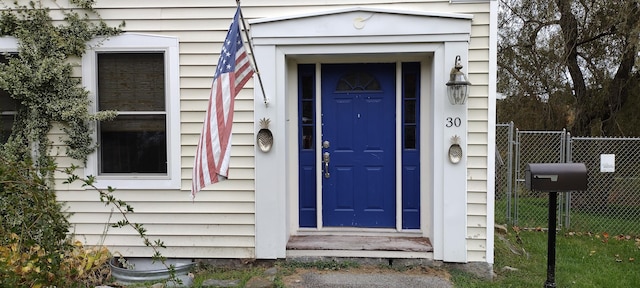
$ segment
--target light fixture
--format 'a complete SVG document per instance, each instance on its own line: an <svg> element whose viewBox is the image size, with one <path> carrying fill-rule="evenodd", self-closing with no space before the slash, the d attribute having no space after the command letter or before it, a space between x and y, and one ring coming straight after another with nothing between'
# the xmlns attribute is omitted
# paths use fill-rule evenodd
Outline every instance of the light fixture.
<svg viewBox="0 0 640 288"><path fill-rule="evenodd" d="M472 85L467 79L465 74L459 70L463 68L461 64L461 59L458 54L455 59L455 64L450 73L450 80L446 83L447 87L447 93L449 100L452 105L461 105L465 104L469 94L469 85Z"/></svg>

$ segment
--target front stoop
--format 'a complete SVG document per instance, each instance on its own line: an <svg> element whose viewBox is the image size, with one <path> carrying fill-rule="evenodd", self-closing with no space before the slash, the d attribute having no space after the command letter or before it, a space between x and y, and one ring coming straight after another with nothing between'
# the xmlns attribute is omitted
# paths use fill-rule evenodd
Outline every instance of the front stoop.
<svg viewBox="0 0 640 288"><path fill-rule="evenodd" d="M304 235L300 236L291 236L287 245L287 254L286 261L301 262L333 261L340 262L355 262L361 265L388 266L395 268L420 267L444 267L448 269L462 270L485 279L492 279L494 276L492 264L483 262L457 263L445 262L433 259L433 248L428 238L422 237L388 236L364 236L342 235Z"/></svg>
<svg viewBox="0 0 640 288"><path fill-rule="evenodd" d="M378 236L355 236L333 235L306 235L302 236L291 236L287 245L287 250L339 250L362 251L389 251L412 252L432 252L433 248L428 238L422 237L400 237Z"/></svg>

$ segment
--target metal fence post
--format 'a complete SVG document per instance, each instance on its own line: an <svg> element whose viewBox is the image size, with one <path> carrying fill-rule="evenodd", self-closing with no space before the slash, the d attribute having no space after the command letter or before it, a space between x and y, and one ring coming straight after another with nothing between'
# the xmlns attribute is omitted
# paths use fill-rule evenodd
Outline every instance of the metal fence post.
<svg viewBox="0 0 640 288"><path fill-rule="evenodd" d="M513 191L513 157L514 135L514 123L512 120L509 124L508 137L508 154L507 158L508 162L507 167L507 197L506 201L507 203L507 207L506 211L507 215L506 218L508 223L511 223L512 219L511 203L511 199Z"/></svg>
<svg viewBox="0 0 640 288"><path fill-rule="evenodd" d="M566 229L570 229L571 225L570 226L571 200L571 192L566 192L564 196L565 196L565 227ZM567 132L566 145L566 149L567 153L566 158L566 162L571 163L573 163L572 156L572 140L570 132Z"/></svg>
<svg viewBox="0 0 640 288"><path fill-rule="evenodd" d="M515 174L516 183L514 191L513 208L513 224L511 225L518 225L518 198L519 186L517 182L518 182L519 169L520 165L519 166L520 154L519 129L515 127L515 139L514 143L515 149L515 169L517 169L516 173Z"/></svg>

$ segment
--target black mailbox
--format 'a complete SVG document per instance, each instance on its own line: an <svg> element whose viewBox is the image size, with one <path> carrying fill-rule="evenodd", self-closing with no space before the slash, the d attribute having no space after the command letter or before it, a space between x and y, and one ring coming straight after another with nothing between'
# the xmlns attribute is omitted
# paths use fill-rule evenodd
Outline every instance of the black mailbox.
<svg viewBox="0 0 640 288"><path fill-rule="evenodd" d="M549 231L556 231L557 205L557 192L576 191L587 191L587 169L585 163L528 163L525 168L525 187L532 190L549 192L549 208L548 206L549 215L548 219L549 223ZM548 240L547 273L547 278L544 288L556 288L555 277L555 245L556 233L549 233Z"/></svg>
<svg viewBox="0 0 640 288"><path fill-rule="evenodd" d="M567 191L587 191L587 169L584 163L530 163L526 165L525 172L525 184L527 188L531 190L560 192Z"/></svg>

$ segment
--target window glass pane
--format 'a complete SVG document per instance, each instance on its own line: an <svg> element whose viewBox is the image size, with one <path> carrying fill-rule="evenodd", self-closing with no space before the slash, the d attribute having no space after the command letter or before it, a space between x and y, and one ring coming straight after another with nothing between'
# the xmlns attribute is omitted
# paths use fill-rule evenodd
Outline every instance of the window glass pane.
<svg viewBox="0 0 640 288"><path fill-rule="evenodd" d="M99 53L98 56L98 104L99 110L138 111L165 111L165 88L164 57L164 53Z"/></svg>
<svg viewBox="0 0 640 288"><path fill-rule="evenodd" d="M6 91L0 89L0 112L7 111L16 111L17 109L17 101L15 100L11 97L9 95ZM17 54L12 54L5 55L7 54L0 54L0 63L8 63L9 59L9 58L17 56Z"/></svg>
<svg viewBox="0 0 640 288"><path fill-rule="evenodd" d="M404 111L404 116L405 118L404 123L407 124L412 124L416 122L416 101L414 100L405 100L404 103L405 104Z"/></svg>
<svg viewBox="0 0 640 288"><path fill-rule="evenodd" d="M415 149L416 147L416 127L412 125L405 125L404 130L404 148L407 149Z"/></svg>
<svg viewBox="0 0 640 288"><path fill-rule="evenodd" d="M417 74L415 73L404 73L404 77L403 81L404 85L404 98L407 99L415 99L417 94Z"/></svg>
<svg viewBox="0 0 640 288"><path fill-rule="evenodd" d="M302 99L308 100L313 99L314 93L314 77L311 75L303 75L301 80L302 90L301 88L302 94Z"/></svg>
<svg viewBox="0 0 640 288"><path fill-rule="evenodd" d="M313 124L313 120L314 116L313 111L313 102L309 101L303 101L302 104L302 123L305 124Z"/></svg>
<svg viewBox="0 0 640 288"><path fill-rule="evenodd" d="M0 116L0 144L2 144L6 143L11 133L14 117L13 115L4 115Z"/></svg>
<svg viewBox="0 0 640 288"><path fill-rule="evenodd" d="M313 127L311 126L305 126L302 128L303 132L302 145L303 149L313 149Z"/></svg>
<svg viewBox="0 0 640 288"><path fill-rule="evenodd" d="M114 121L101 122L100 127L100 173L167 173L166 115L118 115Z"/></svg>
<svg viewBox="0 0 640 288"><path fill-rule="evenodd" d="M8 95L6 91L2 90L0 90L0 112L12 111L16 111L17 109L17 101Z"/></svg>

